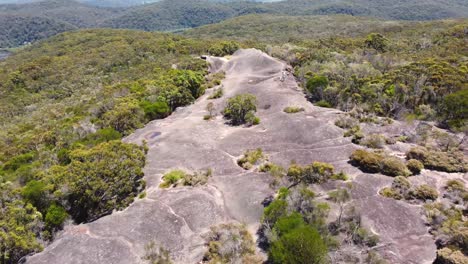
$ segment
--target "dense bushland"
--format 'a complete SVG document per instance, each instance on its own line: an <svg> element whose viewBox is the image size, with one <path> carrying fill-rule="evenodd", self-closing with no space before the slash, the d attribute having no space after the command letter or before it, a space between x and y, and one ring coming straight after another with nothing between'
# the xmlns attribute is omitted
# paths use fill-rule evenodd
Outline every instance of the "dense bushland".
<svg viewBox="0 0 468 264"><path fill-rule="evenodd" d="M119 30L89 30L62 34L41 43L25 48L0 64L0 178L2 203L0 210L8 213L1 215L0 222L9 226L0 230L0 236L7 238L1 245L1 257L15 263L21 256L41 249L41 241L50 240L69 218L77 223L92 221L115 210L126 208L145 187L142 169L145 163L145 147L120 142L121 138L151 120L165 117L178 107L188 105L205 92L206 62L192 55L204 53L219 43L185 39L178 36ZM185 185L196 185L206 180L196 174L185 177Z"/></svg>

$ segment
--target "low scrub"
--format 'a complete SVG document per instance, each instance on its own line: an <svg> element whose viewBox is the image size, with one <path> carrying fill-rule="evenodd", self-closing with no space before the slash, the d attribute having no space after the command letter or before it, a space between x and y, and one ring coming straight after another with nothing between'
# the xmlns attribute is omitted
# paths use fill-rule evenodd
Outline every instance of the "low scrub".
<svg viewBox="0 0 468 264"><path fill-rule="evenodd" d="M243 157L239 158L237 162L238 165L246 170L250 169L255 165L262 161L266 160L266 156L263 153L262 149L259 148L254 150L249 150L244 153Z"/></svg>
<svg viewBox="0 0 468 264"><path fill-rule="evenodd" d="M165 188L183 186L196 186L205 185L208 181L212 174L212 170L209 169L203 172L196 172L192 174L187 173L181 170L173 170L165 174L162 178L162 183L160 184L160 188Z"/></svg>
<svg viewBox="0 0 468 264"><path fill-rule="evenodd" d="M282 110L286 113L290 113L288 114L295 113L301 112L306 110L302 107L298 107L290 106L285 108Z"/></svg>
<svg viewBox="0 0 468 264"><path fill-rule="evenodd" d="M206 238L206 242L208 249L203 258L203 263L247 263L258 264L262 263L261 258L255 255L255 243L252 236L244 225L236 224L223 224L212 227Z"/></svg>
<svg viewBox="0 0 468 264"><path fill-rule="evenodd" d="M432 150L422 147L415 147L408 151L406 155L408 159L412 159L419 160L423 164L425 168L433 170L448 172L461 172L463 173L468 171L468 164L463 152L454 150L446 152Z"/></svg>
<svg viewBox="0 0 468 264"><path fill-rule="evenodd" d="M369 173L381 173L388 176L407 176L411 175L411 173L403 161L398 158L374 152L370 152L365 150L355 150L350 157L350 161L352 165L359 167L363 171Z"/></svg>

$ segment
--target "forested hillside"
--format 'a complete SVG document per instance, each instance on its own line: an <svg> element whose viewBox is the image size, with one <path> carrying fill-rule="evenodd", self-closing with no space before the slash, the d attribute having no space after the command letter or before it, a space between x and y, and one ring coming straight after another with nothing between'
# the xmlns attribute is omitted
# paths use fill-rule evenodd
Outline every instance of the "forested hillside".
<svg viewBox="0 0 468 264"><path fill-rule="evenodd" d="M205 39L226 37L238 41L256 40L257 42L270 44L263 47L272 54L289 61L295 68L296 75L311 92L311 99L323 105L348 110L359 104L367 112L399 119L421 119L439 121L443 125L458 129L466 130L467 106L467 65L464 58L468 52L466 42L468 24L466 20L452 20L428 22L400 22L382 21L344 16L316 16L306 17L288 16L256 15L231 19L218 24L206 26L184 32L187 36L196 36ZM290 43L281 47L270 45L273 43Z"/></svg>
<svg viewBox="0 0 468 264"><path fill-rule="evenodd" d="M59 33L76 29L77 27L65 22L61 22L58 20L50 19L46 17L36 16L5 15L4 15L0 15L0 47L14 47L29 43L55 35Z"/></svg>
<svg viewBox="0 0 468 264"><path fill-rule="evenodd" d="M386 21L382 18L419 19L466 16L467 4L459 0L446 1L443 5L435 1L360 1L292 1L264 4L241 2L220 3L174 0L128 9L95 8L83 4L58 1L0 7L0 46L15 46L71 30L20 49L0 64L0 212L0 259L6 263L15 263L25 255L40 251L66 223L87 223L126 207L137 197L144 198L145 182L142 177L147 147L124 143L120 140L152 120L166 118L179 107L191 105L210 87L221 84L223 73L207 78L207 62L198 58L203 53L221 56L231 54L240 47L256 47L290 64L292 73L304 91L294 88L294 96L309 105L342 110L347 116L335 123L325 120L335 134L340 127L353 146L380 149L375 152L361 150L353 153L349 163L367 172L404 177L420 173L423 168L449 173L466 173L467 167L462 144L451 132L468 132L468 102L468 23L466 19L418 22L414 21ZM272 184L285 184L276 197L272 196L260 222L264 229L269 257L279 263L295 256L297 240L304 239L318 248L316 258L324 258L328 251L339 247L338 238L347 232L352 235L352 243L370 248L378 244L378 237L361 226L357 215L341 227L341 212L338 224L325 222L331 203L335 203L341 210L350 197L343 187L331 192L324 203L312 201L315 195L307 186L331 180L347 180L345 173L335 173L333 166L318 161L304 166L292 162L287 170L271 162L258 149L248 151L231 165L279 176ZM441 237L439 258L453 252L466 258L463 236L466 226L460 209L454 205L448 209L432 203L425 207L428 213L445 214L431 222L434 237ZM434 127L423 143L416 142L408 132L397 130L398 138L365 134L363 127L379 128L397 121L410 123L419 119ZM255 115L257 98L246 94L227 100L228 107L221 112L235 124L244 122L259 125L262 121ZM403 200L435 200L438 194L428 187L403 192L398 189L408 185L402 178L396 177L394 185L384 190L382 196ZM164 177L163 187L176 187L177 183L210 176L212 172L188 174L177 170ZM180 35L116 29L74 29L102 26L148 30L175 30L228 20L186 31ZM305 215L290 212L294 199L309 201L313 213ZM276 114L288 122L306 109L292 105ZM466 191L463 183L451 182L446 189L455 190L458 203L466 203ZM386 155L383 145L395 145L398 152L407 152L408 163ZM245 81L245 88L266 81L276 81L276 72L262 72L271 78ZM208 258L217 260L220 242L211 240ZM281 74L285 74L282 62L263 56ZM225 92L220 85L206 101L221 98ZM241 118L236 118L236 108L246 104L250 107ZM213 103L204 118L208 124L215 114ZM374 18L343 15L316 16L331 13L378 16ZM257 107L259 112L273 107L269 104ZM253 241L245 252L252 254ZM248 231L230 230L247 236ZM248 52L240 63L251 59ZM221 239L213 228L213 239ZM276 83L280 95L283 87Z"/></svg>
<svg viewBox="0 0 468 264"><path fill-rule="evenodd" d="M26 48L0 63L0 167L1 203L0 228L1 245L0 258L9 263L15 263L23 256L31 252L37 252L69 218L78 223L91 221L114 210L126 207L144 188L142 168L145 163L145 148L130 144L121 143L120 139L151 120L165 117L177 108L191 103L204 92L204 75L207 69L206 62L191 56L205 52L214 42L185 39L179 36L123 30L87 30L62 34ZM119 165L108 168L108 164Z"/></svg>
<svg viewBox="0 0 468 264"><path fill-rule="evenodd" d="M396 20L429 20L445 18L468 17L468 5L465 1L455 0L447 0L443 2L433 0L417 1L419 0L403 1L394 0L388 1L372 0L332 1L292 0L262 3L251 1L225 1L193 0L189 1L177 0L165 0L140 6L116 8L104 7L97 7L89 4L72 1L58 0L47 0L33 3L0 5L0 17L13 16L22 20L22 37L8 37L8 41L0 41L0 47L9 47L18 42L14 39L36 39L40 35L49 36L51 32L58 31L56 25L66 23L80 28L101 27L136 29L151 31L175 31L219 22L229 18L250 14L270 14L294 16L344 14L356 16L365 16ZM38 30L31 30L35 23L44 24L43 19L39 23L30 17L44 17L48 19L50 26L42 27ZM7 36L9 32L0 31L0 35ZM309 25L311 21L303 21Z"/></svg>

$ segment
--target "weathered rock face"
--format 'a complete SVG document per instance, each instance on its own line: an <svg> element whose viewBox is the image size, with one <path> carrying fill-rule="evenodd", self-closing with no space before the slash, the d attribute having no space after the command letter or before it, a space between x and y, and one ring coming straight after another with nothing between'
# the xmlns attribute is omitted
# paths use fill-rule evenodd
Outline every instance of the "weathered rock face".
<svg viewBox="0 0 468 264"><path fill-rule="evenodd" d="M382 243L389 245L380 249L380 253L394 263L430 263L435 257L435 245L424 224L418 207L378 196L379 189L390 184L393 179L385 176L364 174L347 163L349 155L358 147L342 136L344 131L334 125L334 121L341 113L336 110L315 107L307 101L291 74L281 83L282 71L288 66L257 50L239 50L230 60L208 57L213 66L213 70L225 70L224 97L212 101L218 112L223 109L226 99L240 93L251 93L257 96L259 104L257 115L261 120L261 124L250 128L228 126L220 114L212 121L202 120L211 90L191 106L181 109L166 119L154 121L127 138L128 142L140 143L145 139L149 147L145 175L148 185L146 198L137 200L125 210L102 218L92 223L76 226L70 226L49 246L43 252L28 258L27 263L143 263L144 245L153 240L170 250L176 263L195 263L201 260L206 249L202 236L213 225L227 221L239 221L247 224L250 230L256 230L263 210L262 201L274 192L269 186L270 179L267 174L245 171L236 164L236 160L247 149L262 148L272 161L286 167L293 160L304 165L316 160L332 163L338 171L342 170L350 174L356 183L353 195L362 213L365 224L380 236ZM158 188L161 176L166 172L175 168L193 171L211 168L214 173L207 186L194 188L187 187L163 190ZM287 106L303 107L306 111L294 114L287 114L282 111Z"/></svg>

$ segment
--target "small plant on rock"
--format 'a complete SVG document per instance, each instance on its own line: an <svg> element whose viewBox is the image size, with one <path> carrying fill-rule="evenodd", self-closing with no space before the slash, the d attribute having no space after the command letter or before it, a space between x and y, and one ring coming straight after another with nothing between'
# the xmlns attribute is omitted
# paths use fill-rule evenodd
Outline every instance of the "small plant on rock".
<svg viewBox="0 0 468 264"><path fill-rule="evenodd" d="M252 167L260 161L265 160L266 158L262 151L263 150L259 148L255 150L249 150L245 152L242 158L241 158L237 161L238 165L247 170L251 169Z"/></svg>
<svg viewBox="0 0 468 264"><path fill-rule="evenodd" d="M424 184L419 186L413 190L410 191L410 197L415 199L424 200L422 201L430 200L434 201L438 198L438 194L437 190L430 186L426 184Z"/></svg>
<svg viewBox="0 0 468 264"><path fill-rule="evenodd" d="M290 113L288 114L295 113L301 112L306 110L302 107L298 107L290 106L285 108L282 110L286 113Z"/></svg>

